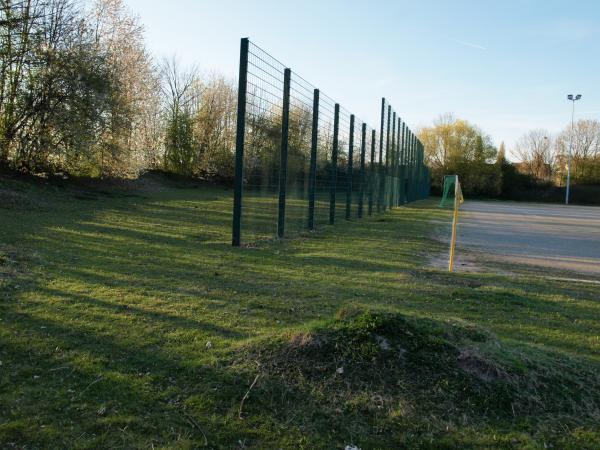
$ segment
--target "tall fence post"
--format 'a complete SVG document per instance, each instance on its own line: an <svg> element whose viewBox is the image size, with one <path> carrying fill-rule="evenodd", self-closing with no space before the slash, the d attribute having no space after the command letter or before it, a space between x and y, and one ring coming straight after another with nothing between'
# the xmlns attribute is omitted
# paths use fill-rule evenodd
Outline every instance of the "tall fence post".
<svg viewBox="0 0 600 450"><path fill-rule="evenodd" d="M411 130L411 187L410 202L414 201L414 195L415 173L415 135L414 135Z"/></svg>
<svg viewBox="0 0 600 450"><path fill-rule="evenodd" d="M391 211L393 205L395 177L395 154L396 150L395 146L396 142L396 113L394 110L392 117L392 128L391 145L391 149L389 157L389 165L388 170L389 174L388 201L388 206Z"/></svg>
<svg viewBox="0 0 600 450"><path fill-rule="evenodd" d="M375 175L376 171L375 167L376 135L376 131L373 129L371 133L371 141L369 175L369 190L368 211L368 215L371 216L373 212L374 200L374 186L376 178Z"/></svg>
<svg viewBox="0 0 600 450"><path fill-rule="evenodd" d="M359 195L357 217L362 219L363 215L364 194L365 180L365 169L366 147L366 123L362 123L361 132L361 141L360 172L359 176L360 178Z"/></svg>
<svg viewBox="0 0 600 450"><path fill-rule="evenodd" d="M405 192L406 199L406 203L410 203L411 169L411 149L412 135L410 130L411 129L407 127L406 155L406 194Z"/></svg>
<svg viewBox="0 0 600 450"><path fill-rule="evenodd" d="M414 178L413 185L414 186L413 191L413 201L417 200L418 194L418 147L416 135L414 135L414 140L413 157L414 161L413 168L413 174Z"/></svg>
<svg viewBox="0 0 600 450"><path fill-rule="evenodd" d="M233 218L232 235L232 245L238 247L241 245L241 229L244 164L244 153L245 131L246 113L247 91L247 80L248 62L249 42L248 38L241 38L238 94L236 137L235 173L234 196Z"/></svg>
<svg viewBox="0 0 600 450"><path fill-rule="evenodd" d="M415 200L418 200L420 197L420 190L421 186L420 185L421 181L420 176L421 172L420 171L420 161L421 157L420 152L419 141L417 137L416 139L416 143L415 147L416 147L415 170L415 176L416 180L415 185L416 186L415 193Z"/></svg>
<svg viewBox="0 0 600 450"><path fill-rule="evenodd" d="M420 142L417 137L417 162L416 166L417 172L417 199L420 199L421 179L421 157Z"/></svg>
<svg viewBox="0 0 600 450"><path fill-rule="evenodd" d="M395 175L394 194L394 206L399 206L400 204L399 198L400 174L400 163L401 141L401 133L402 121L398 114L397 123L396 148L395 159L395 170L394 177Z"/></svg>
<svg viewBox="0 0 600 450"><path fill-rule="evenodd" d="M397 171L397 163L399 151L399 141L400 131L399 114L397 114L394 122L396 131L394 134L394 157L392 163L392 175L391 198L391 206L396 207L398 174Z"/></svg>
<svg viewBox="0 0 600 450"><path fill-rule="evenodd" d="M426 157L425 148L424 144L422 144L423 152L423 161L424 181L424 198L428 198L429 197L428 190L429 186L428 173L428 169L426 165Z"/></svg>
<svg viewBox="0 0 600 450"><path fill-rule="evenodd" d="M398 117L398 128L397 141L396 164L396 170L395 177L396 175L395 197L395 205L400 207L400 164L401 142L402 119Z"/></svg>
<svg viewBox="0 0 600 450"><path fill-rule="evenodd" d="M331 159L331 175L330 198L330 207L329 222L332 226L335 222L336 199L337 181L337 171L338 149L339 127L339 123L340 105L336 103L334 110L334 122L333 143Z"/></svg>
<svg viewBox="0 0 600 450"><path fill-rule="evenodd" d="M405 158L406 150L405 146L406 138L406 125L403 121L402 126L402 133L400 145L401 146L400 161L400 172L399 179L400 177L399 196L399 200L400 204L405 204Z"/></svg>
<svg viewBox="0 0 600 450"><path fill-rule="evenodd" d="M278 237L283 239L285 230L285 218L286 196L287 181L288 161L289 120L290 100L291 70L287 67L284 72L283 103L281 138L280 159L279 178L279 199L278 232Z"/></svg>
<svg viewBox="0 0 600 450"><path fill-rule="evenodd" d="M423 179L424 177L423 184L424 182L423 189L423 197L427 199L427 186L426 157L424 144L421 144L422 148L422 161Z"/></svg>
<svg viewBox="0 0 600 450"><path fill-rule="evenodd" d="M352 194L353 186L353 157L354 151L355 115L351 113L350 120L350 125L349 148L347 168L346 199L346 212L345 217L348 221L351 217Z"/></svg>
<svg viewBox="0 0 600 450"><path fill-rule="evenodd" d="M382 179L382 203L384 213L387 209L387 197L389 190L389 168L390 146L390 138L391 120L392 106L388 104L387 113L387 120L386 143L386 151L384 173Z"/></svg>
<svg viewBox="0 0 600 450"><path fill-rule="evenodd" d="M377 180L378 184L377 203L377 213L381 212L382 202L382 192L383 180L382 182L383 174L383 143L385 120L385 105L386 103L385 98L382 98L381 111L381 122L379 142L379 148L378 175Z"/></svg>
<svg viewBox="0 0 600 450"><path fill-rule="evenodd" d="M415 165L416 169L415 171L417 180L416 184L417 188L415 191L415 200L419 200L421 197L421 146L419 140L419 138L417 138L417 154L416 163Z"/></svg>
<svg viewBox="0 0 600 450"><path fill-rule="evenodd" d="M412 146L413 142L412 137L412 132L409 128L408 143L408 150L407 157L408 155L407 166L407 176L408 180L407 185L408 185L407 196L407 202L411 203L412 189Z"/></svg>
<svg viewBox="0 0 600 450"><path fill-rule="evenodd" d="M314 89L313 98L313 108L311 146L310 166L309 185L309 199L308 226L309 230L315 230L315 208L316 186L317 158L318 134L319 112L320 93L319 89Z"/></svg>
<svg viewBox="0 0 600 450"><path fill-rule="evenodd" d="M419 189L418 191L419 199L423 199L423 156L422 145L419 139L418 144L419 160L418 164L419 182Z"/></svg>

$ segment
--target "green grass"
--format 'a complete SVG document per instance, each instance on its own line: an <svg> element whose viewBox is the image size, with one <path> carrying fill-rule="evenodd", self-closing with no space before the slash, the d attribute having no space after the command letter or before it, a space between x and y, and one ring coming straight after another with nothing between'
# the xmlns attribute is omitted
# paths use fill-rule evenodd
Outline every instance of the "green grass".
<svg viewBox="0 0 600 450"><path fill-rule="evenodd" d="M163 448L332 449L354 444L362 448L600 448L600 293L597 285L546 280L526 271L514 277L491 274L449 274L428 266L430 257L447 249L432 238L448 225L449 211L437 209L437 201L424 201L377 217L350 221L295 239L238 249L230 248L231 192L211 187L158 179L136 183L130 189L88 188L4 177L0 181L0 448Z"/></svg>

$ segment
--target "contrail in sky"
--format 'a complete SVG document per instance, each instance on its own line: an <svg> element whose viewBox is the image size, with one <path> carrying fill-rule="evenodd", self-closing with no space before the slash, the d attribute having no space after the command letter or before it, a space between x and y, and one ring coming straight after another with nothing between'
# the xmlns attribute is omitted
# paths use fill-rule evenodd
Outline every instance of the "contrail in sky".
<svg viewBox="0 0 600 450"><path fill-rule="evenodd" d="M469 48L474 48L480 50L487 50L487 48L483 46L476 44L460 40L454 39L451 40L453 41L464 46L471 47Z"/></svg>

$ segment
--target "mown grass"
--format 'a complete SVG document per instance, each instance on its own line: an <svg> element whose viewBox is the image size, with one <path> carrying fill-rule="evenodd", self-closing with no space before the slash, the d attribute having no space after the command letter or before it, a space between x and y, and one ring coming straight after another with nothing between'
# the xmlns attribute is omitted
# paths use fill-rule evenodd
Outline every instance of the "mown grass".
<svg viewBox="0 0 600 450"><path fill-rule="evenodd" d="M374 218L346 222L297 239L238 249L230 248L231 192L214 187L156 179L126 189L92 188L2 177L0 187L0 448L254 448L330 449L353 444L363 448L600 448L600 296L597 285L542 279L529 272L510 277L492 274L449 274L429 266L429 257L446 248L431 237L446 227L450 215L427 200Z"/></svg>

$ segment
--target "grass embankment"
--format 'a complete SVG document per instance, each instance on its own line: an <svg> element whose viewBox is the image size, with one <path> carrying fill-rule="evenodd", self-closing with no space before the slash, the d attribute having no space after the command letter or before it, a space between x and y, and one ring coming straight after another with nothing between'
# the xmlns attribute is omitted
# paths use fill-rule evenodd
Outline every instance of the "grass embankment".
<svg viewBox="0 0 600 450"><path fill-rule="evenodd" d="M600 296L597 286L545 280L528 275L510 277L488 274L450 274L428 267L428 256L446 248L430 238L435 228L446 226L449 214L428 201L362 221L347 222L304 238L237 250L230 247L230 191L150 178L126 190L87 188L4 178L0 188L0 448L37 448L343 448L351 443L362 448L600 448Z"/></svg>

